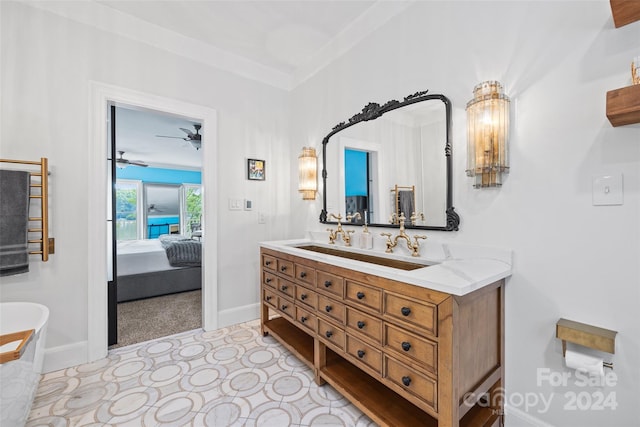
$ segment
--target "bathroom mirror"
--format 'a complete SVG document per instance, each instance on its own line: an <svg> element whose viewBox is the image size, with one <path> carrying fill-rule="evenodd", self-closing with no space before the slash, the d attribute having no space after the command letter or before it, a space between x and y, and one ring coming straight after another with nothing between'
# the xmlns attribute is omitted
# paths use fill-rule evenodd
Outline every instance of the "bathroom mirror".
<svg viewBox="0 0 640 427"><path fill-rule="evenodd" d="M399 227L400 217L404 213L404 223L407 228L453 231L458 230L459 218L452 205L451 104L446 96L424 91L405 97L403 101L392 100L382 105L370 103L359 113L335 126L323 140L323 209L320 216L321 223L335 223L335 218L330 214L341 215L343 223L362 224L367 221L370 226L389 227ZM347 220L349 214L355 218Z"/></svg>

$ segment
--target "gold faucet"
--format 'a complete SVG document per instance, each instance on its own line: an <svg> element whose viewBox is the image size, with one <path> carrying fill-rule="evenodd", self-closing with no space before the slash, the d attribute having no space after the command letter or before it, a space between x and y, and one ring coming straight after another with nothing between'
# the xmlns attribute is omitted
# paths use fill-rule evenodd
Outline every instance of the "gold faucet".
<svg viewBox="0 0 640 427"><path fill-rule="evenodd" d="M405 226L404 226L406 218L402 212L398 219L400 225L399 234L392 239L391 233L381 233L381 236L387 237L386 246L387 248L385 252L388 253L393 253L393 248L397 246L399 239L406 239L408 249L412 251L412 257L419 257L419 244L418 239L427 239L427 236L423 235L418 235L414 236L415 243L411 243L411 237L405 233Z"/></svg>
<svg viewBox="0 0 640 427"><path fill-rule="evenodd" d="M351 238L350 234L354 233L354 230L343 230L341 222L342 218L341 214L336 215L334 214L330 214L330 218L331 217L335 218L338 222L337 230L327 229L329 232L329 244L334 244L336 239L341 236L345 246L351 246ZM352 217L351 215L348 215L346 220L351 221Z"/></svg>

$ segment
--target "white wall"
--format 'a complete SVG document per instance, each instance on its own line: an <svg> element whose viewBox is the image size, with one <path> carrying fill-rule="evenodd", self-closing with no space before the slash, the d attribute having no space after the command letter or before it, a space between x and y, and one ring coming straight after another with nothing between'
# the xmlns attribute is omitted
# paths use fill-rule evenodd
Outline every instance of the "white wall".
<svg viewBox="0 0 640 427"><path fill-rule="evenodd" d="M418 2L319 73L293 91L292 151L297 152L306 144L320 149L323 136L336 124L358 112L367 102L384 102L426 89L449 96L453 105L454 206L461 217L460 232L427 232L429 238L512 248L515 256L514 275L507 281L506 314L506 386L511 410L507 417L508 426L550 424L558 426L639 426L637 406L640 389L640 318L637 313L640 295L640 125L612 128L605 115L605 92L630 84L629 63L637 55L640 39L640 22L614 29L608 1L600 1L510 2ZM465 104L472 98L473 87L483 80L500 80L513 100L511 170L501 189L475 190L465 174L466 152ZM556 373L572 372L564 368L559 341L554 338L556 321L563 317L619 331L614 360L617 383L608 387L578 387L572 377L566 387L551 387L547 381L537 384L537 370L547 368ZM624 206L592 206L591 175L607 172L624 174ZM597 400L596 392L613 393L619 406L614 410L564 410L570 402L566 393L588 393L583 399ZM298 195L293 197L293 211L308 215L293 218L299 236L307 230L325 230L316 222L321 208L321 195L315 203L303 202ZM541 403L527 408L517 397L552 399L547 411Z"/></svg>
<svg viewBox="0 0 640 427"><path fill-rule="evenodd" d="M288 93L264 84L242 78L145 44L114 35L20 3L1 2L1 56L2 66L0 108L0 149L3 158L34 159L48 156L51 172L51 236L56 238L56 252L46 264L33 257L29 274L3 278L0 287L0 301L26 300L46 304L51 311L47 343L48 350L75 345L87 340L87 327L90 315L87 311L87 247L93 236L88 231L87 178L92 167L88 162L90 93L90 80L209 107L217 111L218 165L203 165L216 171L219 183L218 198L218 296L221 326L235 318L235 311L240 309L240 316L257 311L258 291L258 241L285 238L290 200L288 166L291 161L288 138ZM246 158L266 159L267 180L263 182L247 181L246 176ZM253 199L254 211L228 211L229 197ZM267 225L258 225L257 212L267 212Z"/></svg>

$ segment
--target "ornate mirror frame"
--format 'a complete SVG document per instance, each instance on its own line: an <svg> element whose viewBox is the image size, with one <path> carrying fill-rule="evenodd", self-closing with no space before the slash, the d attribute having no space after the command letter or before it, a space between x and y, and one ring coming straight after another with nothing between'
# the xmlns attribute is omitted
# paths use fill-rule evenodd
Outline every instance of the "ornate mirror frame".
<svg viewBox="0 0 640 427"><path fill-rule="evenodd" d="M336 224L328 220L326 187L327 189L327 145L332 136L358 123L376 119L388 112L413 104L429 100L439 100L444 103L446 115L446 134L444 152L446 163L446 225L442 226L414 225L407 225L407 228L418 229L448 231L458 231L460 219L453 206L452 199L452 173L451 120L451 102L446 96L439 94L428 94L428 91L422 91L405 97L403 101L391 100L382 105L375 103L369 103L359 112L346 121L338 123L323 139L322 146L323 162L322 176L323 184L323 207L319 219L322 224ZM368 226L377 227L383 227L396 228L400 225L372 223Z"/></svg>

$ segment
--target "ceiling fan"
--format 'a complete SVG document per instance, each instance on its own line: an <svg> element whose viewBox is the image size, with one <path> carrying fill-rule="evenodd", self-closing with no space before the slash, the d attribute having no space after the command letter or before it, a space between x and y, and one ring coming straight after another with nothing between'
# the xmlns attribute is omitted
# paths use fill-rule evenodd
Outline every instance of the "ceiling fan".
<svg viewBox="0 0 640 427"><path fill-rule="evenodd" d="M124 159L123 157L124 151L119 151L118 150L119 156L116 160L116 167L120 169L124 169L130 165L142 167L147 167L149 166L145 163L141 161Z"/></svg>
<svg viewBox="0 0 640 427"><path fill-rule="evenodd" d="M202 136L199 132L201 128L201 124L194 124L195 134L189 130L184 128L178 128L187 134L187 137L168 136L160 135L156 135L157 137L170 138L182 139L191 143L193 147L198 151L201 147L201 136Z"/></svg>

